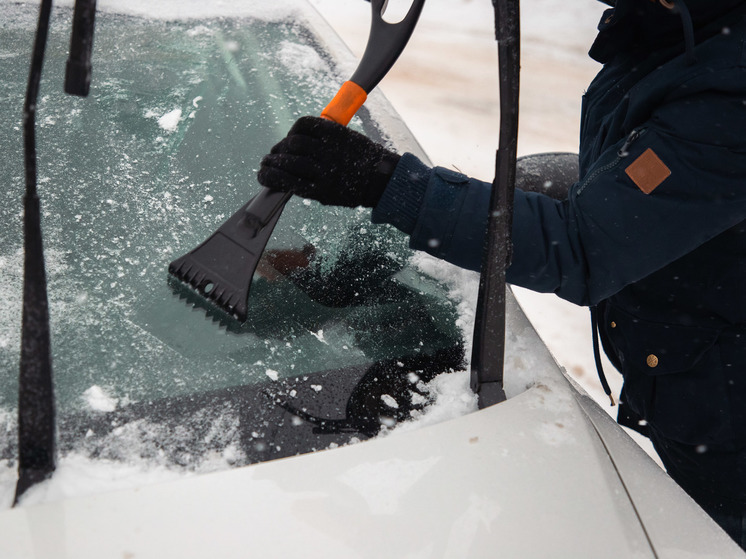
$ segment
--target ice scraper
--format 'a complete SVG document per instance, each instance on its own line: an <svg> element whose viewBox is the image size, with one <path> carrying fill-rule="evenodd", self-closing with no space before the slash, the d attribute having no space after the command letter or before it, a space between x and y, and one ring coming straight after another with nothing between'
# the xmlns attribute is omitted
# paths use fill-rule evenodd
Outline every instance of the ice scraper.
<svg viewBox="0 0 746 559"><path fill-rule="evenodd" d="M243 322L247 319L249 290L255 270L285 204L292 195L263 188L256 196L235 213L198 247L170 263L168 272L176 281L176 287L184 283L205 300L224 312ZM337 94L321 113L322 117L346 126L372 91L393 65L409 40L424 5L424 0L413 0L405 17L397 23L390 23L382 19L388 0L371 0L372 16L369 37L362 59L352 77L342 85Z"/></svg>

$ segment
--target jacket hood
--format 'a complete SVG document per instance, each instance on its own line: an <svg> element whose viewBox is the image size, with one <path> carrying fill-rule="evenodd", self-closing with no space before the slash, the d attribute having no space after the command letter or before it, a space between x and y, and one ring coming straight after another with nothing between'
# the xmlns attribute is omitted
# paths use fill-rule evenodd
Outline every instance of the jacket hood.
<svg viewBox="0 0 746 559"><path fill-rule="evenodd" d="M623 51L645 55L654 50L670 47L684 42L684 24L680 14L663 6L656 0L600 0L614 7L605 11L599 25L599 34L589 54L599 62L606 62L614 55ZM726 24L746 11L746 0L683 0L691 18L697 43L721 31Z"/></svg>

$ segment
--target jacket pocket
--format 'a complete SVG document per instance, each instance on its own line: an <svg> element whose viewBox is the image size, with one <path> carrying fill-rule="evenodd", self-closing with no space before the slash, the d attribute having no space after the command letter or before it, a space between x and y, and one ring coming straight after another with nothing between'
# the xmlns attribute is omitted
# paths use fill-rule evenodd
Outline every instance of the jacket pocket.
<svg viewBox="0 0 746 559"><path fill-rule="evenodd" d="M719 329L685 325L654 322L639 318L613 305L608 305L605 314L606 332L616 351L623 368L630 367L651 376L664 375L682 372L692 369L715 344L720 333Z"/></svg>
<svg viewBox="0 0 746 559"><path fill-rule="evenodd" d="M625 403L663 436L686 444L728 446L733 443L737 434L733 427L733 415L730 408L729 385L723 367L718 341L721 333L720 329L696 326L655 322L641 319L609 304L605 314L605 332L623 373L625 382L624 391Z"/></svg>

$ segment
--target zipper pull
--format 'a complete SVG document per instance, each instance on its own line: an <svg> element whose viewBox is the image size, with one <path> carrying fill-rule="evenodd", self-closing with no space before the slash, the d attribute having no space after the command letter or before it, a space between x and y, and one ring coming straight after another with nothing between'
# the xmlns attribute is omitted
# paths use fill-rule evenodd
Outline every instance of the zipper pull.
<svg viewBox="0 0 746 559"><path fill-rule="evenodd" d="M641 131L635 129L629 134L624 144L619 150L617 154L621 158L627 157L629 154L629 149L632 143L641 135Z"/></svg>

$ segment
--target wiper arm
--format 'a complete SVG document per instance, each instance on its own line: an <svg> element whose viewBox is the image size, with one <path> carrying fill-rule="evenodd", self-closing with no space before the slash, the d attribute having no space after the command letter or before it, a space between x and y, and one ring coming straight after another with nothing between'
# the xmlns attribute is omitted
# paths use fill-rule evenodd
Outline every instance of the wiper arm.
<svg viewBox="0 0 746 559"><path fill-rule="evenodd" d="M14 499L14 506L30 487L50 477L56 468L56 423L47 286L39 201L37 190L37 162L35 128L37 104L52 5L52 0L42 0L34 45L24 108L24 153L26 188L24 199L24 276L18 411L18 478ZM91 76L91 62L95 8L95 0L76 0L69 58L66 71L65 92L87 97Z"/></svg>
<svg viewBox="0 0 746 559"><path fill-rule="evenodd" d="M51 0L42 0L33 52L24 108L24 147L26 190L24 198L24 278L18 411L18 431L19 473L14 500L14 506L28 488L50 476L56 468L55 451L55 409L53 389L50 335L46 277L40 217L40 204L37 192L37 167L35 125L36 108L52 4Z"/></svg>
<svg viewBox="0 0 746 559"><path fill-rule="evenodd" d="M471 365L471 388L478 396L479 410L506 400L503 379L505 352L506 322L506 271L510 263L512 247L511 238L517 150L520 54L519 0L493 0L500 78L500 124L499 145L496 161L496 172L489 204L487 238L484 250L475 320Z"/></svg>

